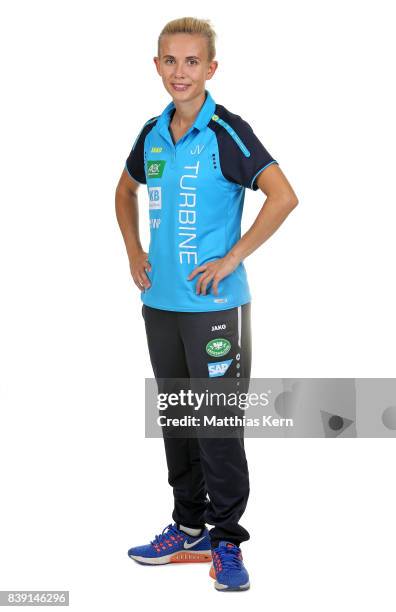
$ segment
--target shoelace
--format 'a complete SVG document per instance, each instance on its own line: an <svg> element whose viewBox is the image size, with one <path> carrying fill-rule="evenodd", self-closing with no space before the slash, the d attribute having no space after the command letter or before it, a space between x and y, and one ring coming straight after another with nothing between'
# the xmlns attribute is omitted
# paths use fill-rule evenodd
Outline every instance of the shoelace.
<svg viewBox="0 0 396 612"><path fill-rule="evenodd" d="M220 560L221 564L223 570L232 569L239 569L241 564L241 551L237 547L231 546L227 546L216 551L216 552Z"/></svg>
<svg viewBox="0 0 396 612"><path fill-rule="evenodd" d="M150 542L153 545L161 545L166 537L167 539L172 535L176 537L180 535L175 525L170 524L164 528L161 534L155 536L154 540Z"/></svg>

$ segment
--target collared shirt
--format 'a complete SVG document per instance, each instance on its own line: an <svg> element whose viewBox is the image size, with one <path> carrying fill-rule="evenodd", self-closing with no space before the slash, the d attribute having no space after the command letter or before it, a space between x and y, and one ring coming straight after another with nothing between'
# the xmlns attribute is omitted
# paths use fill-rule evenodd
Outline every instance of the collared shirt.
<svg viewBox="0 0 396 612"><path fill-rule="evenodd" d="M149 205L150 241L148 257L152 268L147 274L152 285L140 294L144 304L159 309L197 312L229 309L249 302L251 297L244 265L240 263L234 271L219 282L217 296L213 292L209 283L206 295L196 294L196 285L199 275L188 281L189 275L195 267L225 256L241 236L241 219L246 188L257 190L256 178L269 165L278 163L265 148L246 121L215 102L207 89L205 100L192 126L175 144L170 133L169 125L175 111L174 102L169 103L160 115L147 121L138 135L126 162L126 170L135 181L147 185Z"/></svg>

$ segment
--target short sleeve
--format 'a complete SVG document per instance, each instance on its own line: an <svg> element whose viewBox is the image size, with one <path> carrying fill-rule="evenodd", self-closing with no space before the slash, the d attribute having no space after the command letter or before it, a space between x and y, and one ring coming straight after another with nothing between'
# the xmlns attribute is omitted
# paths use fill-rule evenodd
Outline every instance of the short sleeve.
<svg viewBox="0 0 396 612"><path fill-rule="evenodd" d="M252 127L239 116L231 113L227 113L223 121L219 116L216 122L218 126L217 131L221 169L224 177L228 180L255 191L258 187L256 180L261 171L272 164L278 164L278 161L273 157L253 131Z"/></svg>
<svg viewBox="0 0 396 612"><path fill-rule="evenodd" d="M131 178L138 182L142 184L146 184L146 179L144 165L144 143L146 134L145 125L138 135L133 145L128 157L126 161L125 168Z"/></svg>
<svg viewBox="0 0 396 612"><path fill-rule="evenodd" d="M136 181L142 184L146 184L145 163L145 139L149 133L156 124L158 119L158 116L151 118L144 124L133 145L130 153L126 161L125 168L129 175Z"/></svg>

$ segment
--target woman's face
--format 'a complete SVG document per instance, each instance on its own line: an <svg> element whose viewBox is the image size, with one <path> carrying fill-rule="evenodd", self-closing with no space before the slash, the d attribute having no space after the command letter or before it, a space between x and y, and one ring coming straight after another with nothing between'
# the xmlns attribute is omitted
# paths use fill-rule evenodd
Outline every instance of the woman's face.
<svg viewBox="0 0 396 612"><path fill-rule="evenodd" d="M201 35L182 34L164 35L161 40L160 57L154 58L158 73L161 77L165 88L175 101L188 101L203 93L205 89L205 81L211 79L217 67L217 61L208 62L208 56L207 39Z"/></svg>

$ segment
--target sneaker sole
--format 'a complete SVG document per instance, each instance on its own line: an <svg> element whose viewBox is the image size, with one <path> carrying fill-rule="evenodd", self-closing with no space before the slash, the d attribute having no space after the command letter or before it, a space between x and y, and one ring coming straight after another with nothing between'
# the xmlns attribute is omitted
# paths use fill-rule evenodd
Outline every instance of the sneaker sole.
<svg viewBox="0 0 396 612"><path fill-rule="evenodd" d="M215 571L213 565L212 565L210 569L209 576L215 580L214 587L215 585L216 590L223 591L237 591L246 590L250 588L250 583L249 581L243 585L241 585L237 587L231 587L217 582L216 577Z"/></svg>
<svg viewBox="0 0 396 612"><path fill-rule="evenodd" d="M237 591L241 591L248 590L250 587L250 582L248 582L243 585L232 587L219 583L216 581L214 584L216 590L224 592L234 591L233 592Z"/></svg>
<svg viewBox="0 0 396 612"><path fill-rule="evenodd" d="M165 555L161 557L150 558L133 555L127 555L132 559L137 562L144 565L161 565L171 563L196 563L213 561L212 560L211 550L194 552L181 551L169 555Z"/></svg>

